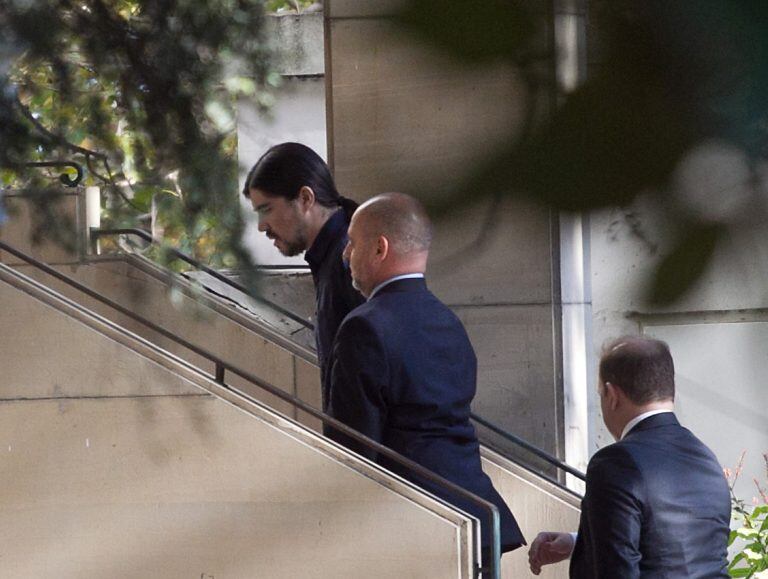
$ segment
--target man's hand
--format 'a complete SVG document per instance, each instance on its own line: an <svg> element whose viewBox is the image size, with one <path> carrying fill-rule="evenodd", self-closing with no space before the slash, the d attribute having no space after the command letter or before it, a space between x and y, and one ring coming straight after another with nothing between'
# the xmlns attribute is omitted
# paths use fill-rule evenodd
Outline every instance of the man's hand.
<svg viewBox="0 0 768 579"><path fill-rule="evenodd" d="M575 544L573 536L569 533L555 532L543 532L538 534L536 538L531 545L528 556L531 571L536 575L540 574L542 566L559 562L569 558L572 552Z"/></svg>

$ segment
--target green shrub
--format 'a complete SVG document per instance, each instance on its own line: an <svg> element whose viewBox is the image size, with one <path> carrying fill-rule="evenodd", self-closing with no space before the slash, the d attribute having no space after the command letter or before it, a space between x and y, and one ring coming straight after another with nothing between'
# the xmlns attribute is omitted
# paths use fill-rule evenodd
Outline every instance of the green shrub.
<svg viewBox="0 0 768 579"><path fill-rule="evenodd" d="M743 577L757 579L768 579L768 494L755 477L754 481L760 498L753 498L753 505L748 505L744 500L737 498L734 492L735 484L742 471L744 453L742 453L737 468L732 473L729 468L724 470L729 482L732 506L732 518L739 523L739 527L731 531L729 539L729 546L733 555L728 568L731 577ZM766 477L768 480L768 453L763 455L766 465Z"/></svg>

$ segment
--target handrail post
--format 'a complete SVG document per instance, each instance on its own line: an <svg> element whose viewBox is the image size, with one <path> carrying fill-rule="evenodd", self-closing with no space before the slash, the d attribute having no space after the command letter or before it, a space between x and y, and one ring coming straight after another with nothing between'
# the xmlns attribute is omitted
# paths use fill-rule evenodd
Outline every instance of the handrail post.
<svg viewBox="0 0 768 579"><path fill-rule="evenodd" d="M224 385L225 371L225 366L219 361L215 361L215 381L220 384Z"/></svg>
<svg viewBox="0 0 768 579"><path fill-rule="evenodd" d="M498 509L494 508L491 512L492 541L490 553L489 554L490 558L487 562L482 560L482 550L479 564L475 568L475 577L485 579L501 579L501 542L500 515Z"/></svg>
<svg viewBox="0 0 768 579"><path fill-rule="evenodd" d="M501 555L501 540L500 515L497 509L492 512L492 523L493 527L492 532L492 562L493 566L492 573L492 579L501 579L501 567L500 563Z"/></svg>

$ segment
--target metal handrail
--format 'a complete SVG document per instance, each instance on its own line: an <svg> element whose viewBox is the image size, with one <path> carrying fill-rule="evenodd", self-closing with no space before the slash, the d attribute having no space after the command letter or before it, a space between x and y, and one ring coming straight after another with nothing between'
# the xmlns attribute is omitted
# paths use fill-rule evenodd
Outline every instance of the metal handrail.
<svg viewBox="0 0 768 579"><path fill-rule="evenodd" d="M474 421L509 441L532 453L546 462L583 481L587 480L585 474L529 442L511 433L471 412L470 418ZM226 284L248 295L247 289L240 284L224 276L220 273L206 266L192 257L173 248L169 248L170 252L187 263L211 275ZM146 231L134 228L123 228L121 229L92 229L90 234L93 238L107 235L130 234L135 235L151 243L159 244L160 242L154 238ZM263 298L258 298L264 303L290 318L300 323L308 329L314 330L314 325L306 320L300 318L293 313ZM561 482L539 473L550 482L561 488L568 490Z"/></svg>
<svg viewBox="0 0 768 579"><path fill-rule="evenodd" d="M470 418L477 423L485 427L509 441L514 443L535 455L550 464L583 481L586 481L586 474L567 464L525 440L515 435L508 432L479 416L471 412ZM553 482L558 482L550 479Z"/></svg>
<svg viewBox="0 0 768 579"><path fill-rule="evenodd" d="M166 251L178 259L210 275L219 281L267 305L288 318L308 329L314 330L314 325L305 319L269 300L260 296L252 296L245 286L223 275L219 272L203 264L189 255L174 248L165 246ZM90 234L92 239L106 236L119 235L135 235L153 244L162 245L160 241L144 230L135 228L98 229L92 228Z"/></svg>
<svg viewBox="0 0 768 579"><path fill-rule="evenodd" d="M481 507L490 517L492 536L490 567L484 568L475 564L475 576L488 572L491 579L500 579L500 558L501 554L500 531L500 517L498 509L495 505L385 446L371 439L343 423L308 404L298 398L223 360L208 351L193 344L164 328L152 322L56 270L48 265L1 241L0 248L38 269L137 322L149 329L173 341L194 353L214 363L216 372L211 376L216 383L251 402L259 403L255 398L224 382L225 372L229 371L282 400L303 411L375 452L384 456L430 482ZM479 536L476 519L471 519L475 536ZM199 368L201 374L208 374Z"/></svg>

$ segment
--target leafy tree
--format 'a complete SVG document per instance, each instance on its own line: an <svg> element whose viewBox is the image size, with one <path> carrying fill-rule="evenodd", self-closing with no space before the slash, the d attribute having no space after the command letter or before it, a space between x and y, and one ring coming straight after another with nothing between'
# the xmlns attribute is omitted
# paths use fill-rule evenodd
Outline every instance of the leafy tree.
<svg viewBox="0 0 768 579"><path fill-rule="evenodd" d="M593 47L589 77L577 90L559 96L560 104L551 114L541 115L541 103L555 93L552 71L554 55L546 40L551 32L553 2L528 0L407 0L396 24L471 66L492 62L513 63L529 86L527 123L481 167L477 168L441 202L445 207L485 196L524 195L561 209L578 211L610 206L629 207L639 196L650 196L676 221L676 247L659 263L652 298L663 303L674 301L702 274L719 243L733 230L762 224L768 211L764 200L768 112L763 103L768 87L768 4L762 0L643 0L590 0L589 29ZM277 75L270 75L263 34L264 10L305 9L309 0L81 0L5 0L0 11L0 164L5 185L21 183L40 200L39 229L55 231L56 218L47 194L58 175L23 170L18 163L79 155L90 168L89 180L102 183L119 202L109 203L115 225L149 212L153 198L170 237L220 266L245 257L238 244L242 226L236 205L232 99L244 95L267 106L269 85L277 83ZM726 214L689 204L674 188L674 174L695 148L714 141L738 151L745 159L747 201Z"/></svg>
<svg viewBox="0 0 768 579"><path fill-rule="evenodd" d="M57 172L25 169L23 162L74 159L87 166L86 184L102 185L110 198L108 220L116 226L131 225L155 208L170 240L216 265L229 265L248 260L240 245L242 222L238 205L233 100L243 96L267 105L269 87L280 79L269 71L269 55L263 34L265 15L263 3L256 0L42 0L9 0L0 4L0 27L4 32L0 45L0 164L4 186L21 186L37 200L37 234L44 232L72 242L51 205L51 189L59 186Z"/></svg>
<svg viewBox="0 0 768 579"><path fill-rule="evenodd" d="M295 11L296 13L300 13L314 4L314 0L268 0L267 5L267 10L271 12L288 11Z"/></svg>

